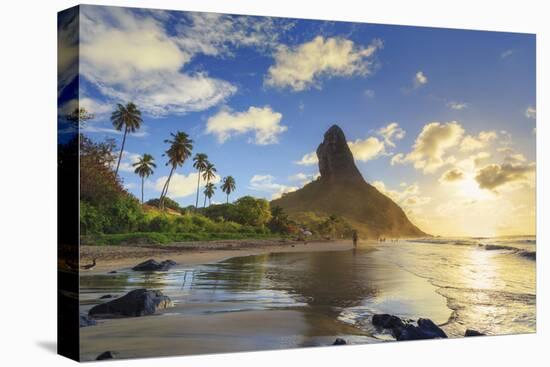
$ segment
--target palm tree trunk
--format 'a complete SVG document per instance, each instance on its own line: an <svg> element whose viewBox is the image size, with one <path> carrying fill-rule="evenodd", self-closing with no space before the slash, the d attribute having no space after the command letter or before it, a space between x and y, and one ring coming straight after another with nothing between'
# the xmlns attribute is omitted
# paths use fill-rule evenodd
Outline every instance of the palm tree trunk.
<svg viewBox="0 0 550 367"><path fill-rule="evenodd" d="M198 208L199 192L200 185L200 181L201 175L200 177L201 171L200 169L198 175L197 192L196 199L195 212Z"/></svg>
<svg viewBox="0 0 550 367"><path fill-rule="evenodd" d="M141 202L143 206L144 203L144 176L142 176L141 194Z"/></svg>
<svg viewBox="0 0 550 367"><path fill-rule="evenodd" d="M118 174L119 168L121 161L122 155L124 150L125 142L128 130L128 126L126 126L124 134L120 153L119 155L117 164L115 172L115 178Z"/></svg>
<svg viewBox="0 0 550 367"><path fill-rule="evenodd" d="M206 207L206 201L207 197L205 192L204 196L204 200L203 207ZM208 185L209 181L210 180L207 180L206 185Z"/></svg>
<svg viewBox="0 0 550 367"><path fill-rule="evenodd" d="M169 186L170 181L172 176L175 169L175 166L172 166L169 176L165 184L164 192L161 198L159 205L163 211L164 208L164 200L167 194Z"/></svg>
<svg viewBox="0 0 550 367"><path fill-rule="evenodd" d="M229 196L229 192L227 195L227 199L226 203L228 204Z"/></svg>

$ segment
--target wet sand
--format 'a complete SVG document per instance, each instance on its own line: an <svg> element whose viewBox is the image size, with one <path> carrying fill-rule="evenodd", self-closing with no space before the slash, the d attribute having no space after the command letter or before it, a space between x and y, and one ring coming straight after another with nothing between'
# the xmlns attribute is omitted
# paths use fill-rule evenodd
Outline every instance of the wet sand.
<svg viewBox="0 0 550 367"><path fill-rule="evenodd" d="M111 350L115 352L117 358L133 358L158 356L221 353L249 351L332 345L336 336L341 336L349 340L354 338L359 343L377 342L376 339L363 336L361 331L353 326L342 323L320 313L314 315L306 314L296 309L212 313L204 315L170 315L174 310L169 309L157 315L137 318L102 321L97 326L81 328L81 360L93 360L104 351Z"/></svg>
<svg viewBox="0 0 550 367"><path fill-rule="evenodd" d="M104 273L133 267L139 263L152 258L158 261L170 259L181 265L194 265L218 262L229 258L270 253L291 252L338 251L349 250L353 248L351 240L337 241L318 241L305 243L296 241L264 240L230 240L224 241L192 242L177 244L155 246L151 245L119 246L80 246L80 264L90 264L93 258L97 258L97 266L91 270L82 270L80 275ZM369 246L377 243L373 242L362 242L360 246Z"/></svg>
<svg viewBox="0 0 550 367"><path fill-rule="evenodd" d="M228 306L222 302L204 304L180 304L147 317L106 320L99 320L98 325L80 329L81 345L81 361L93 360L104 351L110 350L116 353L117 358L134 358L156 356L220 353L290 348L299 346L306 347L331 345L338 336L357 343L373 343L379 340L364 335L363 331L352 325L339 321L324 308L313 312L295 308L284 308L277 310L248 310L236 312L221 311ZM346 251L353 248L351 241L298 242L275 243L271 241L217 241L178 245L149 247L145 246L81 246L81 262L85 263L96 257L98 265L93 270L81 272L84 276L104 273L114 270L127 269L142 261L155 257L157 261L171 259L184 266L219 262L234 257L290 252ZM365 242L361 246L370 246L375 243Z"/></svg>

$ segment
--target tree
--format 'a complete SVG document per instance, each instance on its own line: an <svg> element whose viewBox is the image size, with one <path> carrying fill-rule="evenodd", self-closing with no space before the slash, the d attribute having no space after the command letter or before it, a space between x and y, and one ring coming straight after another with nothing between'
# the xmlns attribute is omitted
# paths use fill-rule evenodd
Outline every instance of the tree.
<svg viewBox="0 0 550 367"><path fill-rule="evenodd" d="M85 122L94 118L93 114L88 112L84 107L79 107L81 108L76 107L71 113L65 115L65 119L73 124L77 127L81 126Z"/></svg>
<svg viewBox="0 0 550 367"><path fill-rule="evenodd" d="M207 183L205 186L204 192L205 198L208 198L209 204L210 206L211 202L211 199L215 193L216 187L213 183Z"/></svg>
<svg viewBox="0 0 550 367"><path fill-rule="evenodd" d="M134 103L130 102L125 106L119 103L114 111L111 116L111 121L116 130L120 131L124 130L124 133L120 152L115 172L115 177L118 173L119 168L124 148L126 139L128 132L133 133L139 129L143 121L141 117L141 112Z"/></svg>
<svg viewBox="0 0 550 367"><path fill-rule="evenodd" d="M230 193L234 191L236 188L236 184L234 179L232 176L228 176L223 179L222 187L222 191L227 194L227 204L229 201L229 197Z"/></svg>
<svg viewBox="0 0 550 367"><path fill-rule="evenodd" d="M171 132L172 139L167 139L163 142L170 144L170 146L163 156L168 156L167 166L171 165L171 169L160 196L159 208L164 210L164 200L168 192L170 181L174 172L178 166L182 166L187 159L191 156L193 147L193 142L185 132L177 131L175 134Z"/></svg>
<svg viewBox="0 0 550 367"><path fill-rule="evenodd" d="M194 163L193 162L193 167L198 170L198 179L197 186L196 203L195 208L198 208L199 193L200 185L201 174L203 170L207 168L208 162L208 157L206 154L202 153L197 153L194 157L193 159Z"/></svg>
<svg viewBox="0 0 550 367"><path fill-rule="evenodd" d="M206 182L207 186L210 182L210 180L214 179L217 171L213 163L207 162L206 166L203 171L203 178ZM203 207L206 207L206 200L207 196L205 195Z"/></svg>
<svg viewBox="0 0 550 367"><path fill-rule="evenodd" d="M144 204L144 177L148 177L154 173L153 168L156 168L156 164L155 164L153 156L149 154L145 153L142 157L139 157L138 161L132 165L135 169L134 171L141 179L141 203Z"/></svg>
<svg viewBox="0 0 550 367"><path fill-rule="evenodd" d="M257 227L262 227L269 222L271 218L271 214L269 202L264 199L259 199L249 196L243 196L235 202L237 218L237 222L238 222L244 225L249 225Z"/></svg>

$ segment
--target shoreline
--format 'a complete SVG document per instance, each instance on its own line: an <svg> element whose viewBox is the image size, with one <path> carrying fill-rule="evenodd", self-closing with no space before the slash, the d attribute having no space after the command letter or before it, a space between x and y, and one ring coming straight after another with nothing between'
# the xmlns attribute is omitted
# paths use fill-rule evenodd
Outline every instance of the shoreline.
<svg viewBox="0 0 550 367"><path fill-rule="evenodd" d="M80 245L80 265L91 263L93 259L97 257L97 264L92 270L80 270L80 276L97 274L128 269L142 262L152 258L158 261L172 260L181 265L198 265L219 262L231 258L258 255L269 253L294 252L337 251L344 251L353 249L352 240L331 240L324 241L318 240L306 243L300 241L262 240L226 240L222 241L204 241L184 243L177 243L166 245L119 245L115 246L105 245L100 246ZM376 245L377 241L364 241L358 244L363 248Z"/></svg>

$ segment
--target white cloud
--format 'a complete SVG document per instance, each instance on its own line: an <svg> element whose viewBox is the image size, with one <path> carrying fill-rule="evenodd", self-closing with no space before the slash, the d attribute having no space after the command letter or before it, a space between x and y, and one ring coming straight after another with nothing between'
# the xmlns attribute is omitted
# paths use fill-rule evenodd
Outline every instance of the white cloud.
<svg viewBox="0 0 550 367"><path fill-rule="evenodd" d="M415 75L413 82L415 88L418 88L428 83L428 79L426 75L422 71L418 71Z"/></svg>
<svg viewBox="0 0 550 367"><path fill-rule="evenodd" d="M167 196L171 198L182 198L190 196L196 194L198 177L198 172L193 172L187 175L175 173L173 174L170 182ZM157 192L161 192L168 177L169 176L163 176L156 179L153 184L153 187ZM220 182L220 176L216 175L210 182L215 184Z"/></svg>
<svg viewBox="0 0 550 367"><path fill-rule="evenodd" d="M280 37L294 26L294 22L288 19L265 17L255 17L209 13L187 12L188 21L177 25L178 36L177 40L182 49L192 53L200 53L211 56L233 56L232 47L253 47L257 50L264 52L270 51L278 46Z"/></svg>
<svg viewBox="0 0 550 367"><path fill-rule="evenodd" d="M299 161L295 161L294 163L299 165L303 165L305 166L318 164L318 158L315 151L312 152L308 153L306 153Z"/></svg>
<svg viewBox="0 0 550 367"><path fill-rule="evenodd" d="M513 50L512 49L508 49L504 51L503 51L500 56L503 59L510 57L513 53Z"/></svg>
<svg viewBox="0 0 550 367"><path fill-rule="evenodd" d="M449 149L455 147L460 141L465 131L459 123L454 121L445 123L436 122L432 122L425 125L416 140L412 151L406 155L400 153L393 156L390 164L407 163L412 163L416 169L421 169L425 173L430 173L447 164L453 163L457 160L452 156L446 156Z"/></svg>
<svg viewBox="0 0 550 367"><path fill-rule="evenodd" d="M463 180L465 178L465 174L461 169L457 168L453 168L444 172L441 176L439 180L439 182L444 183L452 183Z"/></svg>
<svg viewBox="0 0 550 367"><path fill-rule="evenodd" d="M468 104L464 102L460 102L452 101L445 104L450 108L456 110L462 110L467 108L468 106Z"/></svg>
<svg viewBox="0 0 550 367"><path fill-rule="evenodd" d="M271 199L275 199L281 197L285 193L291 192L297 190L298 187L279 184L274 182L275 178L271 175L254 175L251 179L249 185L249 189L253 190L270 193L272 194Z"/></svg>
<svg viewBox="0 0 550 367"><path fill-rule="evenodd" d="M384 138L384 143L391 147L395 147L395 143L394 140L400 140L404 138L405 134L405 130L399 127L399 124L395 122L390 122L387 126L383 127L378 130L378 134Z"/></svg>
<svg viewBox="0 0 550 367"><path fill-rule="evenodd" d="M275 64L270 67L264 82L267 86L281 88L289 87L294 91L302 91L314 87L320 88L322 77L342 76L347 77L355 75L365 76L371 73L373 64L372 58L375 52L383 46L382 40L375 40L367 47L357 46L353 41L341 38L326 38L318 36L312 40L292 48L282 45L278 49L275 54Z"/></svg>
<svg viewBox="0 0 550 367"><path fill-rule="evenodd" d="M403 153L400 153L396 154L391 158L390 163L392 166L397 164L401 164L405 163L405 156Z"/></svg>
<svg viewBox="0 0 550 367"><path fill-rule="evenodd" d="M119 168L119 171L133 173L135 169L132 165L138 161L141 155L139 154L126 151L122 151L122 157ZM116 154L116 158L112 164L112 168L115 169L117 164L118 154Z"/></svg>
<svg viewBox="0 0 550 367"><path fill-rule="evenodd" d="M365 89L363 92L364 96L368 97L369 98L374 98L375 96L376 95L374 90L370 89Z"/></svg>
<svg viewBox="0 0 550 367"><path fill-rule="evenodd" d="M490 164L477 171L475 178L480 188L490 190L494 192L503 189L513 189L524 184L534 184L535 172L536 166L534 162L529 163L514 163Z"/></svg>
<svg viewBox="0 0 550 367"><path fill-rule="evenodd" d="M385 153L385 149L384 142L379 140L375 137L369 137L363 140L359 139L352 142L348 142L348 145L353 154L356 161L360 161L365 162L376 158L381 155Z"/></svg>
<svg viewBox="0 0 550 367"><path fill-rule="evenodd" d="M264 145L277 143L279 135L287 130L286 126L280 124L282 117L281 113L273 111L270 106L262 107L257 107L251 106L247 111L241 112L234 112L228 109L224 109L208 119L207 124L206 133L215 135L220 143L224 142L232 136L246 133L253 132L255 136L253 141L255 144Z"/></svg>
<svg viewBox="0 0 550 367"><path fill-rule="evenodd" d="M298 173L290 176L287 178L291 181L296 181L300 182L302 186L316 179L321 175L317 172L318 173L312 174Z"/></svg>
<svg viewBox="0 0 550 367"><path fill-rule="evenodd" d="M80 55L80 72L90 82L95 85L104 96L114 101L121 102L133 101L143 110L153 115L163 115L169 113L183 113L203 110L221 103L236 91L236 87L225 81L210 77L204 72L188 72L180 70L192 59L193 53L181 48L179 36L170 34L158 20L149 13L139 13L133 10L113 7L90 7L86 6L81 8Z"/></svg>
<svg viewBox="0 0 550 367"><path fill-rule="evenodd" d="M526 118L531 119L536 119L536 110L534 107L530 106L529 105L526 109L524 114Z"/></svg>
<svg viewBox="0 0 550 367"><path fill-rule="evenodd" d="M429 203L431 200L431 198L424 196L419 196L420 190L419 186L415 183L410 185L403 183L399 186L403 188L402 190L394 190L387 187L384 182L378 180L371 183L379 191L390 198L397 203L407 208L415 206L420 206Z"/></svg>
<svg viewBox="0 0 550 367"><path fill-rule="evenodd" d="M464 152L472 151L482 149L486 147L489 143L497 138L497 131L482 131L476 136L469 135L465 136L460 145L460 150Z"/></svg>

